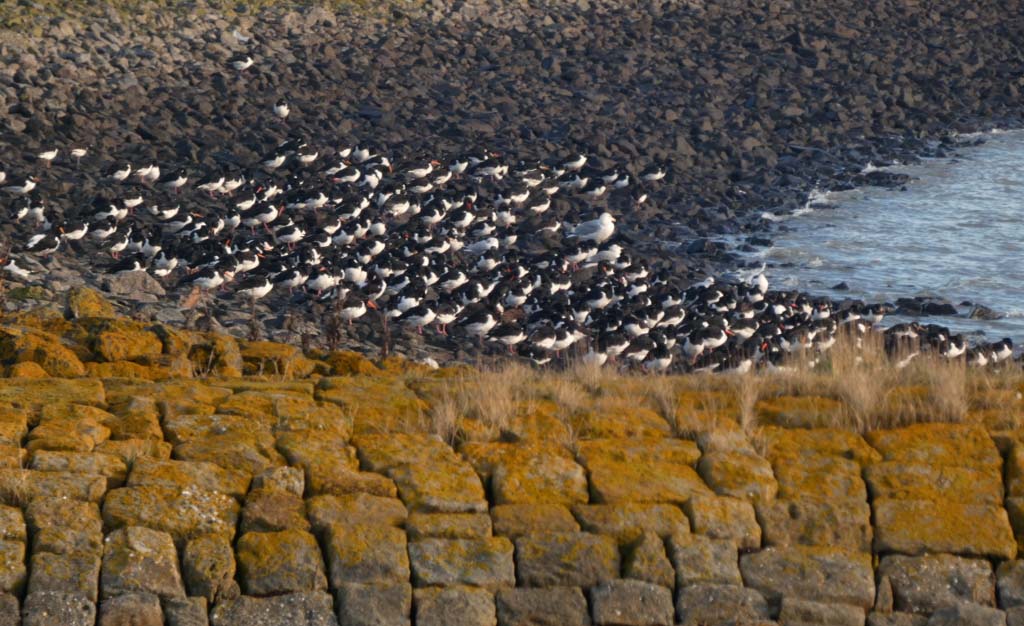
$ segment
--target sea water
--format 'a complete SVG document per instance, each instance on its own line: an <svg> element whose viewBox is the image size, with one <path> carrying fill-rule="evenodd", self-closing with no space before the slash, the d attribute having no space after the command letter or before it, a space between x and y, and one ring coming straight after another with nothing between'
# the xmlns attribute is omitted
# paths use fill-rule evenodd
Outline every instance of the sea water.
<svg viewBox="0 0 1024 626"><path fill-rule="evenodd" d="M819 195L805 208L782 220L787 229L774 235L772 247L757 253L769 264L773 287L800 290L837 299L856 298L872 302L892 302L901 297L926 296L943 298L958 306L961 316L918 318L993 340L1007 335L1024 344L1024 130L982 134L985 144L958 150L956 158L928 159L911 166L873 164L869 166L909 174L913 180L902 189L867 187ZM969 319L970 306L960 304L967 301L988 307L1003 317L995 321ZM833 289L838 283L846 283L848 290Z"/></svg>

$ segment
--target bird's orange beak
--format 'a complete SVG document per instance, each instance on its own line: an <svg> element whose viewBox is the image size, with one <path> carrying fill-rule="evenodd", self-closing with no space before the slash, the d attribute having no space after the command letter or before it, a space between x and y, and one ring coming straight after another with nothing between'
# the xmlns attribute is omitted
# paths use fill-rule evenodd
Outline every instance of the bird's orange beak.
<svg viewBox="0 0 1024 626"><path fill-rule="evenodd" d="M378 310L378 306L372 300L368 300L366 304L370 308L376 310Z"/></svg>

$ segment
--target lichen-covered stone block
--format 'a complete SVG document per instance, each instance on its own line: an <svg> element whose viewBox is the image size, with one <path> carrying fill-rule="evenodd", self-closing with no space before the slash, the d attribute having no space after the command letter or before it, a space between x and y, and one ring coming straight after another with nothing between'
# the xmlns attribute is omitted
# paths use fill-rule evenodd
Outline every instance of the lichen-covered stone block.
<svg viewBox="0 0 1024 626"><path fill-rule="evenodd" d="M410 566L406 543L406 534L399 528L380 525L355 525L331 524L326 531L326 557L332 589L347 583L376 583L405 582L410 579Z"/></svg>
<svg viewBox="0 0 1024 626"><path fill-rule="evenodd" d="M787 597L782 599L779 621L780 625L787 626L865 626L865 610L861 607L840 604L822 603Z"/></svg>
<svg viewBox="0 0 1024 626"><path fill-rule="evenodd" d="M684 510L689 520L692 531L716 539L725 539L733 541L740 549L755 549L761 546L761 529L758 523L753 505L748 500L725 496L707 496L697 495L684 504Z"/></svg>
<svg viewBox="0 0 1024 626"><path fill-rule="evenodd" d="M250 532L239 537L236 547L238 572L244 594L259 596L307 591L327 590L327 580L319 548L315 538L310 533L297 530L286 530L277 532Z"/></svg>
<svg viewBox="0 0 1024 626"><path fill-rule="evenodd" d="M145 457L141 457L134 462L127 483L128 487L148 485L186 489L194 488L221 493L240 499L244 498L249 488L250 475L240 470L227 469L213 463L194 461L190 462L171 460L161 460Z"/></svg>
<svg viewBox="0 0 1024 626"><path fill-rule="evenodd" d="M507 588L498 590L495 598L499 626L590 626L590 620L587 602L581 590L576 587L549 587L547 588Z"/></svg>
<svg viewBox="0 0 1024 626"><path fill-rule="evenodd" d="M960 603L939 610L932 614L927 623L930 626L1007 626L1006 614L994 608L970 603Z"/></svg>
<svg viewBox="0 0 1024 626"><path fill-rule="evenodd" d="M156 595L147 593L130 593L106 599L100 603L98 626L164 626L164 618L160 600Z"/></svg>
<svg viewBox="0 0 1024 626"><path fill-rule="evenodd" d="M813 499L790 500L781 498L769 503L758 503L755 508L763 533L764 544L775 546L808 545L835 546L870 553L873 537L870 505L865 501L848 500L824 501Z"/></svg>
<svg viewBox="0 0 1024 626"><path fill-rule="evenodd" d="M738 564L738 549L732 541L711 539L705 536L686 534L674 534L667 540L668 556L676 571L676 586L681 587L696 584L716 584L741 585L742 581Z"/></svg>
<svg viewBox="0 0 1024 626"><path fill-rule="evenodd" d="M567 506L554 504L512 504L494 506L490 511L494 535L506 536L512 539L525 534L545 532L578 532L581 528Z"/></svg>
<svg viewBox="0 0 1024 626"><path fill-rule="evenodd" d="M25 543L18 541L0 541L0 592L20 595L24 587L27 576L25 564Z"/></svg>
<svg viewBox="0 0 1024 626"><path fill-rule="evenodd" d="M628 502L612 504L576 505L571 509L583 530L613 537L621 543L634 542L642 533L649 532L665 537L675 534L686 534L689 530L689 523L683 511L677 506L670 504L659 504Z"/></svg>
<svg viewBox="0 0 1024 626"><path fill-rule="evenodd" d="M676 599L676 620L682 626L725 626L731 624L759 623L766 622L770 615L770 609L766 600L757 590L735 585L705 584L697 584L678 588Z"/></svg>
<svg viewBox="0 0 1024 626"><path fill-rule="evenodd" d="M216 626L306 626L338 626L331 596L322 591L292 593L261 598L245 596L214 606L210 613L210 626Z"/></svg>
<svg viewBox="0 0 1024 626"><path fill-rule="evenodd" d="M22 626L94 626L96 622L96 607L94 603L78 594L45 591L32 593L26 596L22 608Z"/></svg>
<svg viewBox="0 0 1024 626"><path fill-rule="evenodd" d="M263 472L254 476L250 486L252 490L265 489L290 493L301 498L305 489L305 479L303 471L298 468L285 466L269 468Z"/></svg>
<svg viewBox="0 0 1024 626"><path fill-rule="evenodd" d="M98 600L101 560L98 555L75 553L67 553L57 554L49 552L34 552L30 559L30 572L28 580L28 593L47 591L66 593L76 593L94 602Z"/></svg>
<svg viewBox="0 0 1024 626"><path fill-rule="evenodd" d="M995 579L991 563L983 559L957 557L953 555L937 554L919 556L887 555L878 563L877 578L890 586L893 600L893 607L896 611L929 614L941 608L962 602L993 605L996 597Z"/></svg>
<svg viewBox="0 0 1024 626"><path fill-rule="evenodd" d="M867 609L873 605L875 596L875 587L870 555L829 547L767 548L759 552L742 555L740 565L744 584L761 592L769 601L777 606L783 597L792 597L826 603L847 604Z"/></svg>
<svg viewBox="0 0 1024 626"><path fill-rule="evenodd" d="M398 488L399 495L410 511L456 513L487 513L488 505L479 477L467 463L459 462L431 466L421 465L402 465L389 470L389 475L394 481Z"/></svg>
<svg viewBox="0 0 1024 626"><path fill-rule="evenodd" d="M643 581L672 589L675 585L675 571L667 556L663 540L658 535L648 532L643 535L626 549L623 567L623 577Z"/></svg>
<svg viewBox="0 0 1024 626"><path fill-rule="evenodd" d="M107 598L127 593L152 593L162 597L184 597L185 593L179 570L177 552L170 534L141 527L128 527L116 530L108 536L104 548L101 572L101 598Z"/></svg>
<svg viewBox="0 0 1024 626"><path fill-rule="evenodd" d="M499 464L494 470L491 481L495 504L524 504L533 503L564 504L585 503L588 499L588 483L583 468L572 460L563 456L546 454L529 457L512 462Z"/></svg>
<svg viewBox="0 0 1024 626"><path fill-rule="evenodd" d="M643 502L682 504L695 494L711 492L692 466L701 453L693 443L673 439L655 440L645 449L639 447L650 440L640 440L633 446L626 446L621 439L581 441L578 461L588 470L591 502L600 503Z"/></svg>
<svg viewBox="0 0 1024 626"><path fill-rule="evenodd" d="M636 580L616 580L603 583L591 588L589 594L593 623L597 626L672 626L674 613L671 591L667 588Z"/></svg>
<svg viewBox="0 0 1024 626"><path fill-rule="evenodd" d="M500 586L515 586L515 572L512 543L506 537L492 537L483 539L462 539L458 540L436 539L425 539L411 542L408 549L414 584L419 587L463 585L496 589Z"/></svg>
<svg viewBox="0 0 1024 626"><path fill-rule="evenodd" d="M210 603L233 599L240 595L240 588L235 580L236 562L233 548L228 537L221 534L209 534L196 537L188 541L182 555L182 572L185 585L190 596L202 597Z"/></svg>
<svg viewBox="0 0 1024 626"><path fill-rule="evenodd" d="M65 472L98 475L104 476L107 480L107 489L121 487L124 483L127 476L127 468L125 463L116 456L93 451L89 453L66 451L50 451L40 450L33 453L29 468L35 470L51 472Z"/></svg>
<svg viewBox="0 0 1024 626"><path fill-rule="evenodd" d="M484 539L492 536L491 518L487 514L465 513L412 513L406 523L406 529L409 539L413 541L426 538L457 539Z"/></svg>
<svg viewBox="0 0 1024 626"><path fill-rule="evenodd" d="M103 475L77 474L65 472L51 472L15 469L0 469L0 503L14 506L43 497L53 497L97 503L102 500L107 488L107 480Z"/></svg>
<svg viewBox="0 0 1024 626"><path fill-rule="evenodd" d="M333 524L374 526L378 525L399 527L404 525L409 514L402 501L394 497L385 497L363 493L354 493L346 495L319 495L308 499L306 505L307 515L315 532L319 534L324 532Z"/></svg>
<svg viewBox="0 0 1024 626"><path fill-rule="evenodd" d="M967 504L1001 506L1004 496L1004 487L998 467L986 466L980 468L936 465L928 463L912 463L888 461L871 465L866 468L864 475L872 500L889 499L914 500L944 500Z"/></svg>
<svg viewBox="0 0 1024 626"><path fill-rule="evenodd" d="M617 545L611 538L589 533L541 533L520 536L515 541L516 576L519 585L529 587L571 586L588 587L619 577L620 557Z"/></svg>
<svg viewBox="0 0 1024 626"><path fill-rule="evenodd" d="M206 598L197 597L189 597L186 598L163 599L161 603L163 608L164 626L209 626Z"/></svg>
<svg viewBox="0 0 1024 626"><path fill-rule="evenodd" d="M894 552L911 555L930 553L946 553L1011 560L1017 553L1017 545L1013 535L1006 509L997 506L964 504L944 501L882 499L873 502L875 527L874 550L880 553Z"/></svg>
<svg viewBox="0 0 1024 626"><path fill-rule="evenodd" d="M172 487L140 486L112 490L104 500L102 512L105 529L113 529L129 526L144 526L169 533L180 546L190 539L208 533L218 533L233 537L238 520L239 504L234 498L220 493L196 489L180 490Z"/></svg>
<svg viewBox="0 0 1024 626"><path fill-rule="evenodd" d="M415 622L416 626L497 626L497 620L493 592L475 587L433 587L414 590Z"/></svg>
<svg viewBox="0 0 1024 626"><path fill-rule="evenodd" d="M410 626L412 606L412 587L408 582L395 583L345 584L338 588L335 595L339 626Z"/></svg>
<svg viewBox="0 0 1024 626"><path fill-rule="evenodd" d="M1013 560L1000 563L997 570L997 583L999 606L1006 608L1024 606L1024 560Z"/></svg>
<svg viewBox="0 0 1024 626"><path fill-rule="evenodd" d="M301 497L287 492L261 489L251 491L247 497L241 513L240 533L257 532L271 532L291 529L305 531L311 528L305 512L305 503Z"/></svg>
<svg viewBox="0 0 1024 626"><path fill-rule="evenodd" d="M778 485L769 462L751 451L716 451L702 456L698 466L699 475L716 494L746 499L753 502L771 502L778 492Z"/></svg>

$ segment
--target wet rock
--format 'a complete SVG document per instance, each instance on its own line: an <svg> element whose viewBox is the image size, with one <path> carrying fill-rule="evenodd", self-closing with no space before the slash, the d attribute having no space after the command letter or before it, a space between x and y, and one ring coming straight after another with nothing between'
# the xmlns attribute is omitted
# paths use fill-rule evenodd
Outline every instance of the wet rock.
<svg viewBox="0 0 1024 626"><path fill-rule="evenodd" d="M600 626L671 626L674 621L672 594L668 588L639 581L629 580L617 580L603 583L590 589L589 595L594 625Z"/></svg>
<svg viewBox="0 0 1024 626"><path fill-rule="evenodd" d="M277 532L249 532L239 537L236 548L239 576L243 591L250 595L266 595L310 591L327 590L327 580L318 545L314 537L306 532L295 530L286 530Z"/></svg>
<svg viewBox="0 0 1024 626"><path fill-rule="evenodd" d="M991 321L1001 319L1005 316L995 311L990 308L983 305L974 305L968 316L971 319Z"/></svg>

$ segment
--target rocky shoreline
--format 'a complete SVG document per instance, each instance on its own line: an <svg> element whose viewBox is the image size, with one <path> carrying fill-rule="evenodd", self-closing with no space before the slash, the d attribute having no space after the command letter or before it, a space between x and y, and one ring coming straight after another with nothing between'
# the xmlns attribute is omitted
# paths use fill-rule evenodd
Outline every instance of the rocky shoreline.
<svg viewBox="0 0 1024 626"><path fill-rule="evenodd" d="M789 4L604 2L516 4L477 0L457 3L398 3L372 7L341 4L310 8L185 5L170 10L154 2L132 3L94 15L11 9L17 23L0 34L0 107L4 124L0 142L13 157L10 170L49 146L89 146L89 158L104 164L124 160L210 168L252 163L291 131L412 154L458 153L484 145L525 159L583 152L599 162L667 162L669 178L644 207L622 214L620 224L640 254L689 282L736 264L736 257L714 241L714 236L761 235L768 224L761 212L799 207L811 188L862 184L864 164L946 152L955 146L947 135L1020 120L1022 79L1014 70L1022 18L1019 3L982 2L964 14L955 3L926 6L898 2ZM73 160L56 164L40 186L70 217L94 199L98 181L78 175ZM69 256L55 263L43 287L53 292L80 281L99 286L103 281ZM263 329L270 337L293 340L322 333L314 321L278 315ZM175 299L155 295L131 304L140 316L182 322ZM294 107L287 128L250 128L284 94ZM246 315L223 306L212 319L244 334ZM228 69L228 60L239 52L253 55L256 64L243 79ZM350 346L373 350L376 340L368 334ZM408 352L429 357L431 349L413 345Z"/></svg>

